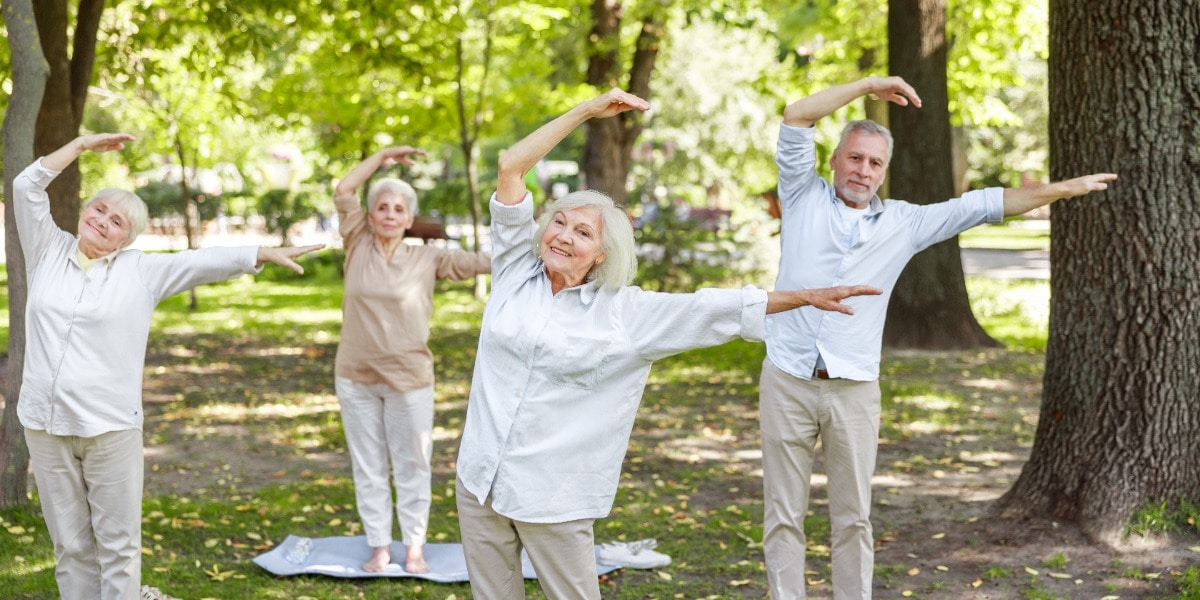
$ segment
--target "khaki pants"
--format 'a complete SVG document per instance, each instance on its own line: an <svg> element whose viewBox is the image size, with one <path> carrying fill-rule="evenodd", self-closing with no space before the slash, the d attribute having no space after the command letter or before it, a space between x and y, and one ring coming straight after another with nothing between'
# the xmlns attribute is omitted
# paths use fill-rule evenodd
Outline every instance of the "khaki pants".
<svg viewBox="0 0 1200 600"><path fill-rule="evenodd" d="M426 539L431 501L431 461L434 411L433 386L405 392L396 391L385 384L363 384L338 376L335 383L347 445L351 456L357 505L369 546L375 548L389 546L392 541L392 493L388 474L395 487L395 510L405 546L423 545Z"/></svg>
<svg viewBox="0 0 1200 600"><path fill-rule="evenodd" d="M50 435L44 431L26 429L25 433L43 513L54 548L56 560L55 574L61 598L65 600L136 600L140 595L141 543L141 513L144 470L143 439L141 430L115 431L88 438Z"/></svg>
<svg viewBox="0 0 1200 600"><path fill-rule="evenodd" d="M552 600L580 599L599 600L601 596L596 568L593 529L594 519L584 519L559 523L530 523L512 520L492 510L490 497L482 506L476 497L467 491L460 480L456 494L462 540L473 596L482 600L509 600L526 598L521 563L522 547L528 554L543 592Z"/></svg>
<svg viewBox="0 0 1200 600"><path fill-rule="evenodd" d="M805 599L805 560L806 538L803 525L809 502L809 492L817 439L821 439L828 480L834 596L837 600L871 598L874 553L870 517L871 500L870 481L875 467L880 415L880 393L877 381L862 382L842 379L804 380L782 371L768 359L764 363L760 384L760 425L762 434L764 477L764 550L772 600Z"/></svg>

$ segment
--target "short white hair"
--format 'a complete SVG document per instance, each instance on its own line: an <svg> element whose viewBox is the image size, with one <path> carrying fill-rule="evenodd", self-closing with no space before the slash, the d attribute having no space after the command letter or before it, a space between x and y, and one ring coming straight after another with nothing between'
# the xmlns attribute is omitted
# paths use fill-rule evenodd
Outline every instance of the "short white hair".
<svg viewBox="0 0 1200 600"><path fill-rule="evenodd" d="M127 243L131 243L145 230L148 220L148 210L144 201L133 192L117 188L106 188L93 195L84 205L84 210L97 201L104 201L108 207L116 210L125 216L130 228Z"/></svg>
<svg viewBox="0 0 1200 600"><path fill-rule="evenodd" d="M556 214L584 207L593 207L599 210L602 223L602 250L606 256L605 260L591 269L586 276L586 281L597 281L601 286L613 289L629 285L637 274L637 257L633 231L629 217L607 194L593 190L580 190L569 194L551 204L544 213L534 238L534 254L541 259L541 241L552 218Z"/></svg>
<svg viewBox="0 0 1200 600"><path fill-rule="evenodd" d="M381 178L370 186L367 197L368 210L373 211L380 196L386 193L394 194L407 199L409 213L416 215L418 210L418 201L415 189L405 181L395 178Z"/></svg>
<svg viewBox="0 0 1200 600"><path fill-rule="evenodd" d="M887 161L890 165L890 158L892 157L894 144L893 137L888 128L870 119L863 119L849 122L843 129L839 142L833 153L834 155L838 154L849 135L855 132L877 135L881 137L885 140L887 148Z"/></svg>

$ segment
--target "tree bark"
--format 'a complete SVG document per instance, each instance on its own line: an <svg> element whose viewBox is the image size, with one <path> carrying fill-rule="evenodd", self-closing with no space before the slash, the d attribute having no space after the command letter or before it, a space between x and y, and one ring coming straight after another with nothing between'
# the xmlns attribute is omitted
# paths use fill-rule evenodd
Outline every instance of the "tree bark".
<svg viewBox="0 0 1200 600"><path fill-rule="evenodd" d="M889 114L895 145L890 167L892 196L918 204L939 202L955 197L946 75L945 0L890 0L888 13L889 69L892 75L901 76L913 86L923 101L922 109L892 105ZM889 303L883 342L888 347L935 349L967 348L998 345L980 326L971 312L957 237L927 248L913 258L899 278Z"/></svg>
<svg viewBox="0 0 1200 600"><path fill-rule="evenodd" d="M1077 522L1092 541L1117 546L1131 514L1146 504L1200 499L1200 282L1200 107L1200 3L1165 0L1051 0L1050 11L1049 95L1052 180L1096 172L1118 172L1120 178L1104 194L1056 203L1052 212L1051 310L1041 415L1030 459L1015 484L998 503L1000 513L1009 516L1047 516Z"/></svg>
<svg viewBox="0 0 1200 600"><path fill-rule="evenodd" d="M24 258L17 232L13 207L13 181L23 168L34 160L35 119L42 101L46 81L50 70L43 54L30 0L3 0L2 4L12 62L12 91L0 135L3 145L5 207L5 245L9 300L9 338L3 421L0 427L0 500L0 509L29 503L27 478L29 455L16 410L22 384L25 355L25 309L27 297L27 283Z"/></svg>
<svg viewBox="0 0 1200 600"><path fill-rule="evenodd" d="M631 150L643 130L640 113L629 111L611 118L589 120L586 126L587 134L583 170L586 187L607 193L620 205L625 204L628 195L626 185L631 164ZM623 10L620 0L592 0L593 26L591 30L587 82L601 90L618 87L622 76L620 72L620 26ZM650 83L663 32L659 17L650 13L643 20L628 74L627 91L648 100L650 96Z"/></svg>
<svg viewBox="0 0 1200 600"><path fill-rule="evenodd" d="M105 6L105 0L79 0L75 23L71 26L67 0L34 0L33 7L45 59L50 67L45 93L37 116L34 149L37 156L47 155L77 137L82 120L95 60L95 49L100 18ZM48 188L53 220L64 230L76 233L80 211L81 174L75 161L64 170ZM69 27L73 33L73 40L68 35Z"/></svg>

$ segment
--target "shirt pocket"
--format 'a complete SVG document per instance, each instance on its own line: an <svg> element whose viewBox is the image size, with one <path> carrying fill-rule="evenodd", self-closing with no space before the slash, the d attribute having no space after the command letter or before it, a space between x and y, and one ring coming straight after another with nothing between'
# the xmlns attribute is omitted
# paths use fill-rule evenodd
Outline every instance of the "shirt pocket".
<svg viewBox="0 0 1200 600"><path fill-rule="evenodd" d="M547 377L550 381L563 386L577 389L590 390L595 388L603 378L610 362L613 341L609 339L602 339L570 333L566 333L563 337L553 368Z"/></svg>

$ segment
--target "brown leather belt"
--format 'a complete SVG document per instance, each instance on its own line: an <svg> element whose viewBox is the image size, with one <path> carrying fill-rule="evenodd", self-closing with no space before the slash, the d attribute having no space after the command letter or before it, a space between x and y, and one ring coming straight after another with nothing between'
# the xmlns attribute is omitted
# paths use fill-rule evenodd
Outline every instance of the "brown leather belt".
<svg viewBox="0 0 1200 600"><path fill-rule="evenodd" d="M831 378L827 370L823 369L816 368L813 372L813 379L819 379L826 380Z"/></svg>

